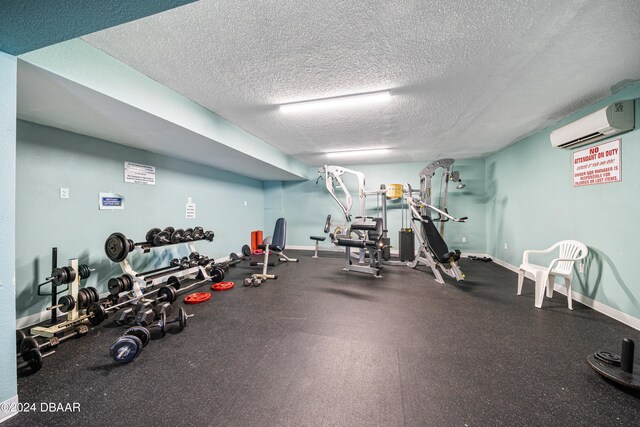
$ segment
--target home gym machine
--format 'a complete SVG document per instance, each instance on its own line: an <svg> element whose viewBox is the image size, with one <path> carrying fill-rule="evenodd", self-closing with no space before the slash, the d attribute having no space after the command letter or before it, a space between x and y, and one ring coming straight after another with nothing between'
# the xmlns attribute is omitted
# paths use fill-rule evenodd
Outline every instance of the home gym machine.
<svg viewBox="0 0 640 427"><path fill-rule="evenodd" d="M458 182L456 189L463 189L466 185L462 183L459 171L453 171L452 168L455 160L450 158L446 158L437 160L428 165L420 171L419 175L420 181L420 199L425 206L423 215L429 214L432 209L432 179L438 169L443 168L442 179L440 185L440 202L438 207L435 211L440 215L432 221L440 223L440 235L443 236L445 223L450 220L446 206L449 182ZM446 213L444 215L440 214L438 211Z"/></svg>

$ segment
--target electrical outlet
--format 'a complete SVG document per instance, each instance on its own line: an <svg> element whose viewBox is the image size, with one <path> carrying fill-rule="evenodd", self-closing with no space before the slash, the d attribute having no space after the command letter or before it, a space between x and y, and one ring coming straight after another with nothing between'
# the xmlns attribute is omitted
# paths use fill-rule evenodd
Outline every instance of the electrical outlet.
<svg viewBox="0 0 640 427"><path fill-rule="evenodd" d="M504 245L504 249L507 250L508 250L508 245L505 241Z"/></svg>
<svg viewBox="0 0 640 427"><path fill-rule="evenodd" d="M62 199L68 199L69 197L69 189L67 188L60 188L59 191L59 197Z"/></svg>
<svg viewBox="0 0 640 427"><path fill-rule="evenodd" d="M244 201L244 206L248 206L248 201Z"/></svg>
<svg viewBox="0 0 640 427"><path fill-rule="evenodd" d="M462 237L461 240L462 243L467 243L467 239L466 237Z"/></svg>

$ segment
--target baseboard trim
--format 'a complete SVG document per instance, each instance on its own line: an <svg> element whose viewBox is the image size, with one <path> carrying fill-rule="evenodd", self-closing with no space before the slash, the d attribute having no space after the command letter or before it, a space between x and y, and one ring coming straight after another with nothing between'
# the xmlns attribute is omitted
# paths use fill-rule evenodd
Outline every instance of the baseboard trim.
<svg viewBox="0 0 640 427"><path fill-rule="evenodd" d="M640 319L625 313L604 303L594 300L584 295L572 290L572 299L603 314L637 330L640 330ZM492 257L494 263L516 273L518 272L518 267L502 260ZM566 297L566 289L563 284L554 283L554 291L558 292ZM528 278L534 280L533 276L527 275Z"/></svg>
<svg viewBox="0 0 640 427"><path fill-rule="evenodd" d="M3 409L7 407L17 409L18 404L19 400L17 395L5 401L0 404L0 423L1 423L9 419L18 414L17 410L12 411Z"/></svg>

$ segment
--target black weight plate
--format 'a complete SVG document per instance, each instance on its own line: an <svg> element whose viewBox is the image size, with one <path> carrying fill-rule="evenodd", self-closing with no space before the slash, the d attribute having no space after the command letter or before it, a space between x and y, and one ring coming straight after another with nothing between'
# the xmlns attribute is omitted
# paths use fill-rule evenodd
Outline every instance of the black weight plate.
<svg viewBox="0 0 640 427"><path fill-rule="evenodd" d="M63 307L59 307L59 310L64 313L65 313L71 310L75 307L75 300L70 295L66 295L59 298L57 303Z"/></svg>
<svg viewBox="0 0 640 427"><path fill-rule="evenodd" d="M121 277L122 282L124 286L124 291L128 291L132 290L134 282L134 280L132 276L128 274L123 274Z"/></svg>
<svg viewBox="0 0 640 427"><path fill-rule="evenodd" d="M244 257L250 257L251 255L251 249L249 245L243 245L241 251Z"/></svg>
<svg viewBox="0 0 640 427"><path fill-rule="evenodd" d="M621 364L621 359L620 355L605 351L601 351L594 353L594 357L602 362L615 366L620 366Z"/></svg>
<svg viewBox="0 0 640 427"><path fill-rule="evenodd" d="M22 330L18 329L16 331L16 347L19 351L19 348L21 343L27 336Z"/></svg>
<svg viewBox="0 0 640 427"><path fill-rule="evenodd" d="M183 233L183 240L186 241L192 241L193 239L192 234L193 230L190 228L186 229L185 229Z"/></svg>
<svg viewBox="0 0 640 427"><path fill-rule="evenodd" d="M203 228L201 227L194 227L192 234L193 239L195 240L199 240L203 238L204 232Z"/></svg>
<svg viewBox="0 0 640 427"><path fill-rule="evenodd" d="M170 265L171 266L179 266L180 264L180 260L176 258L175 258L171 260Z"/></svg>
<svg viewBox="0 0 640 427"><path fill-rule="evenodd" d="M142 341L137 336L127 335L119 338L110 346L110 355L115 362L122 363L128 363L134 360L141 353L143 346Z"/></svg>
<svg viewBox="0 0 640 427"><path fill-rule="evenodd" d="M61 267L53 270L51 274L52 280L53 285L58 286L68 283L68 276L67 272L69 271L64 268L65 267Z"/></svg>
<svg viewBox="0 0 640 427"><path fill-rule="evenodd" d="M97 325L103 322L108 317L105 309L103 305L98 302L96 302L89 305L87 309L87 315L89 315L89 320L93 325Z"/></svg>
<svg viewBox="0 0 640 427"><path fill-rule="evenodd" d="M184 230L180 229L178 229L171 233L171 238L170 236L171 243L179 243L183 241L183 238Z"/></svg>
<svg viewBox="0 0 640 427"><path fill-rule="evenodd" d="M146 347L149 342L151 338L150 332L147 328L140 326L135 326L126 330L124 335L126 336L129 335L138 337L141 341L143 347Z"/></svg>
<svg viewBox="0 0 640 427"><path fill-rule="evenodd" d="M163 231L166 231L167 233L172 234L175 230L175 228L170 226L166 227L165 228Z"/></svg>
<svg viewBox="0 0 640 427"><path fill-rule="evenodd" d="M124 291L122 280L120 277L115 277L108 280L108 289L111 295L117 295L120 293Z"/></svg>
<svg viewBox="0 0 640 427"><path fill-rule="evenodd" d="M123 234L119 233L112 233L108 238L105 243L105 252L107 256L111 261L116 262L120 262L124 260L128 255L130 250L129 246L129 242Z"/></svg>
<svg viewBox="0 0 640 427"><path fill-rule="evenodd" d="M89 287L85 289L87 289L91 292L92 296L92 301L90 302L97 302L100 298L100 296L98 290L94 287Z"/></svg>
<svg viewBox="0 0 640 427"><path fill-rule="evenodd" d="M229 256L230 261L229 264L233 266L234 265L241 260L240 256L234 252L231 252Z"/></svg>
<svg viewBox="0 0 640 427"><path fill-rule="evenodd" d="M211 279L215 284L224 280L225 274L224 270L220 267L215 265L212 269L211 274Z"/></svg>
<svg viewBox="0 0 640 427"><path fill-rule="evenodd" d="M171 303L175 301L177 299L177 295L176 290L174 287L170 286L162 286L158 291L158 299L162 299L162 301L166 301Z"/></svg>
<svg viewBox="0 0 640 427"><path fill-rule="evenodd" d="M90 298L91 298L88 294L89 292L84 289L79 289L78 292L78 299L77 297L78 305L78 309L81 310L85 308L88 304L90 302Z"/></svg>
<svg viewBox="0 0 640 427"><path fill-rule="evenodd" d="M182 331L187 325L188 317L186 311L183 307L180 307L178 315L179 331Z"/></svg>
<svg viewBox="0 0 640 427"><path fill-rule="evenodd" d="M180 289L181 285L181 284L180 280L176 277L174 276L170 276L167 281L167 285L171 286L172 287L176 290Z"/></svg>
<svg viewBox="0 0 640 427"><path fill-rule="evenodd" d="M21 341L20 346L20 353L25 354L34 349L39 351L39 344L38 342L35 338L31 337L26 337Z"/></svg>
<svg viewBox="0 0 640 427"><path fill-rule="evenodd" d="M161 246L165 244L170 242L171 235L167 232L166 231L162 231L155 236L153 240L153 244L156 246Z"/></svg>
<svg viewBox="0 0 640 427"><path fill-rule="evenodd" d="M158 326L161 333L161 336L165 337L167 330L167 317L165 312L164 312L162 313L161 314L160 319L157 325Z"/></svg>
<svg viewBox="0 0 640 427"><path fill-rule="evenodd" d="M146 233L145 237L145 241L150 244L153 244L155 238L157 234L161 232L162 231L158 228L152 228Z"/></svg>
<svg viewBox="0 0 640 427"><path fill-rule="evenodd" d="M40 370L43 364L43 357L41 353L38 349L33 349L23 355L23 359L28 362L29 366L33 372Z"/></svg>

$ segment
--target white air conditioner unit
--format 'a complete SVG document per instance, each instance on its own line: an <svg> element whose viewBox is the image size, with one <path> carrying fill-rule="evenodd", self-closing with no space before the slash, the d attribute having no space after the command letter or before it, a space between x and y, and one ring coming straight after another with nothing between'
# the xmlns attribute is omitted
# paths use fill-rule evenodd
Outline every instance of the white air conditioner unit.
<svg viewBox="0 0 640 427"><path fill-rule="evenodd" d="M634 100L622 100L614 103L580 119L562 127L552 131L550 137L552 146L558 148L569 148L594 142L624 132L634 129L635 116L634 105Z"/></svg>

